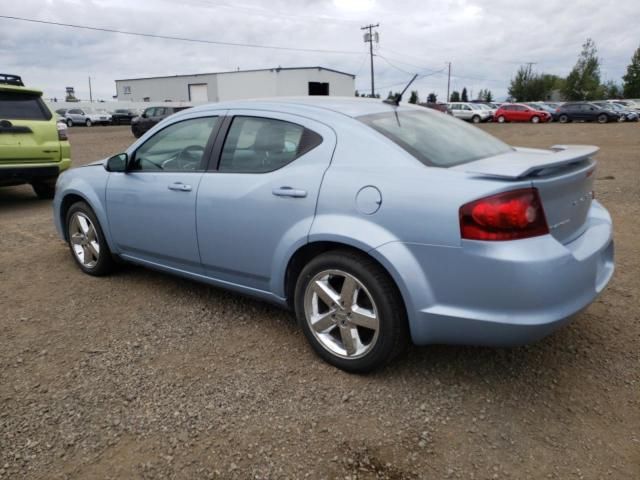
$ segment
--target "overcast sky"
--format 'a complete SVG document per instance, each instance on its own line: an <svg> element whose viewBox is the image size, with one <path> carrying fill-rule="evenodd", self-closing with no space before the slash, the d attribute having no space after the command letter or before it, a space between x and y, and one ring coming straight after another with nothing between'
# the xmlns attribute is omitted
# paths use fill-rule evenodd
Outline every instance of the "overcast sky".
<svg viewBox="0 0 640 480"><path fill-rule="evenodd" d="M79 98L88 99L88 75L92 80L94 98L111 99L115 92L115 79L275 67L322 66L356 74L356 88L362 92L370 91L368 48L363 41L361 25L379 23L380 42L376 47L375 70L376 90L385 96L390 89L400 89L413 74L443 70L415 83L422 99L432 91L445 101L447 85L446 62L452 61L452 90L461 90L464 85L476 95L479 89L488 88L499 98L506 96L509 81L521 63L536 61L535 70L564 76L570 71L587 36L595 40L602 60L602 79L619 81L640 41L640 0L476 0L136 0L2 0L0 15L4 15L138 32L227 42L350 52L342 54L218 46L90 31L0 19L0 71L22 75L26 83L44 89L46 97L64 97L64 87L73 85Z"/></svg>

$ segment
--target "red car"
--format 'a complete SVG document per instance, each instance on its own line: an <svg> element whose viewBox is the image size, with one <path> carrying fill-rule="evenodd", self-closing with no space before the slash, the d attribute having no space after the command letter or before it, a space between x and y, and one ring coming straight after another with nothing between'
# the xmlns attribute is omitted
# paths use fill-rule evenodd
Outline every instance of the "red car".
<svg viewBox="0 0 640 480"><path fill-rule="evenodd" d="M534 109L524 104L502 104L498 110L494 113L494 120L500 123L511 122L529 122L533 123L546 122L550 121L552 117L550 113L543 111Z"/></svg>

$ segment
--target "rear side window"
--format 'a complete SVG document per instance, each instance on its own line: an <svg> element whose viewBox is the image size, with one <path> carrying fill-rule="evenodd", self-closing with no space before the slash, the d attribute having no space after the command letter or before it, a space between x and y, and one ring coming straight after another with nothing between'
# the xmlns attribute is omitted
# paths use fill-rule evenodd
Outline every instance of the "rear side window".
<svg viewBox="0 0 640 480"><path fill-rule="evenodd" d="M449 116L439 114L425 109L424 111L402 110L358 117L359 120L385 136L404 149L424 164L429 166L446 167L462 164L511 151L511 147L494 137L474 126L467 124Z"/></svg>
<svg viewBox="0 0 640 480"><path fill-rule="evenodd" d="M48 121L53 117L51 113L42 100L40 96L31 94L16 92L0 92L0 119L14 120L37 120Z"/></svg>
<svg viewBox="0 0 640 480"><path fill-rule="evenodd" d="M314 132L294 123L268 118L235 116L226 138L220 160L219 172L252 173L264 173L276 170L288 164L317 146L322 142L322 137Z"/></svg>

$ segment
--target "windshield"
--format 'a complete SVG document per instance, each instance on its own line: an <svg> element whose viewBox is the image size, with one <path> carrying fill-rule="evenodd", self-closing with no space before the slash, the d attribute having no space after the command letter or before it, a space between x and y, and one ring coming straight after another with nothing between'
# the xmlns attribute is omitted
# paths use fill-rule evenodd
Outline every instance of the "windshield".
<svg viewBox="0 0 640 480"><path fill-rule="evenodd" d="M393 141L426 165L442 167L449 167L508 152L512 150L510 146L476 127L448 115L425 109L425 111L414 111L400 110L358 117L358 119Z"/></svg>

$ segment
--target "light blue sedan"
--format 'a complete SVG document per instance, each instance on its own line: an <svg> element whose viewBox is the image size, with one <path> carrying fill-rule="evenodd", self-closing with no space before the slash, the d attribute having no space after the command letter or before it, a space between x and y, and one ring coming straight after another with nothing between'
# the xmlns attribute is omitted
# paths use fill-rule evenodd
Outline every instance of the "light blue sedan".
<svg viewBox="0 0 640 480"><path fill-rule="evenodd" d="M562 145L543 150L510 147L475 127L431 109L352 98L298 98L211 104L177 113L156 126L120 155L65 172L58 180L54 202L54 222L81 270L91 275L106 275L114 266L114 257L246 294L293 309L310 344L323 359L346 371L363 372L378 368L401 352L410 339L416 344L516 345L538 340L568 321L573 314L588 306L607 285L614 271L611 218L593 194L596 147Z"/></svg>

